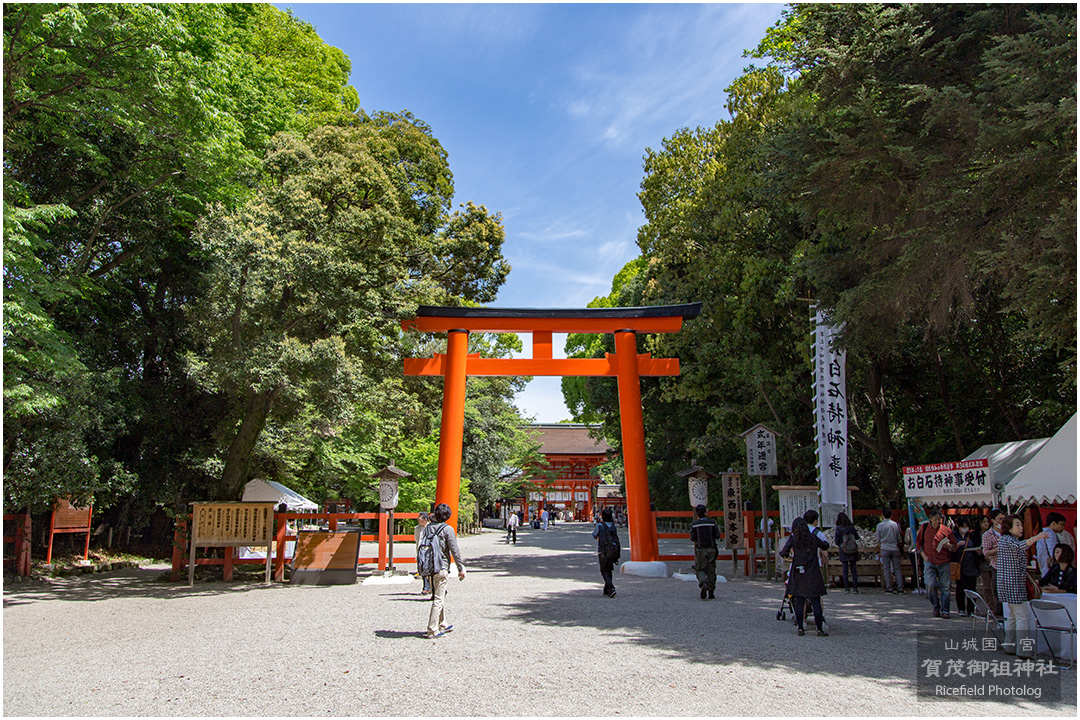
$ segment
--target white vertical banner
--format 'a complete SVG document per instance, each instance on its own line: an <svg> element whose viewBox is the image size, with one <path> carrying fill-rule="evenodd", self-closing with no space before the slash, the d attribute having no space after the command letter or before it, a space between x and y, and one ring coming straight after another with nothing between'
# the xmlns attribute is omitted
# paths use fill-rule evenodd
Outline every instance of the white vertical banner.
<svg viewBox="0 0 1080 720"><path fill-rule="evenodd" d="M818 470L821 503L847 505L847 416L848 410L846 384L846 353L833 348L834 340L840 329L833 324L830 312L815 305L811 308L814 315L814 387Z"/></svg>

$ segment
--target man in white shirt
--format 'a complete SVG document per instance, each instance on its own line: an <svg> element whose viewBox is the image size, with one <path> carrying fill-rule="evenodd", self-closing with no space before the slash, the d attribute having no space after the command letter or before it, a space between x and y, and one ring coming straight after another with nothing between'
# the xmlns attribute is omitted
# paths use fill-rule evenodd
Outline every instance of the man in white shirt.
<svg viewBox="0 0 1080 720"><path fill-rule="evenodd" d="M516 544L516 532L520 522L519 517L516 512L510 512L507 521L507 534L506 543L509 544Z"/></svg>
<svg viewBox="0 0 1080 720"><path fill-rule="evenodd" d="M1068 535L1064 532L1066 521L1065 517L1057 512L1049 512L1047 516L1047 527L1042 528L1047 537L1038 541L1035 546L1037 559L1040 575L1045 575L1049 569L1055 549L1063 534Z"/></svg>

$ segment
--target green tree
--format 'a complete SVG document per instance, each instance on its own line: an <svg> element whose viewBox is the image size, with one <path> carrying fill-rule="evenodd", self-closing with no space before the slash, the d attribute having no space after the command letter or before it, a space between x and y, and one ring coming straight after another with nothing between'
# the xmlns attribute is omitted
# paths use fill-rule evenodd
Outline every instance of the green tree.
<svg viewBox="0 0 1080 720"><path fill-rule="evenodd" d="M250 201L236 211L221 209L201 223L195 235L213 265L208 292L193 312L196 333L205 343L205 351L189 355L192 371L211 390L235 398L218 492L224 497L235 496L251 470L257 442L273 409L288 418L305 417L309 432L328 432L348 424L357 403L379 378L365 372L366 359L377 356L401 334L397 319L411 314L420 302L451 297L454 291L470 292L473 300L491 298L507 271L499 253L503 232L481 207L469 206L464 213L448 214L453 185L443 150L424 125L407 116L379 114L353 127L318 127L304 139L280 134L265 161L265 182ZM481 257L498 257L483 275L472 252L480 242L490 248Z"/></svg>

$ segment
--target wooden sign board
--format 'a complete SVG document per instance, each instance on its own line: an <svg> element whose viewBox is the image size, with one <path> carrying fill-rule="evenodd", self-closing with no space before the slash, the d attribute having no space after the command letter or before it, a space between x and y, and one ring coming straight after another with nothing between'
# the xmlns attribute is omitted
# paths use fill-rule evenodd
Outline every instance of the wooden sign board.
<svg viewBox="0 0 1080 720"><path fill-rule="evenodd" d="M306 585L334 585L355 584L357 576L357 565L360 547L360 532L318 532L300 531L297 537L296 550L292 563L291 584Z"/></svg>
<svg viewBox="0 0 1080 720"><path fill-rule="evenodd" d="M261 546L267 548L266 583L270 584L272 547L274 532L274 502L207 502L192 504L193 510L189 574L189 586L194 583L195 557L197 547L226 547Z"/></svg>
<svg viewBox="0 0 1080 720"><path fill-rule="evenodd" d="M740 548L743 544L743 531L741 485L741 473L721 473L722 495L723 529L726 549Z"/></svg>
<svg viewBox="0 0 1080 720"><path fill-rule="evenodd" d="M87 560L91 529L92 506L80 507L75 507L65 498L61 498L56 501L51 517L46 563L51 563L54 538L56 534L69 533L86 533L83 560Z"/></svg>

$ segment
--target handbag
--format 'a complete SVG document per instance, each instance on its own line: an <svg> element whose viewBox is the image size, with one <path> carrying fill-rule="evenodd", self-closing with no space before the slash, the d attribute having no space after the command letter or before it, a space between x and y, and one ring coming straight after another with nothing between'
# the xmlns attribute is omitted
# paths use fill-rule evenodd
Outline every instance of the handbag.
<svg viewBox="0 0 1080 720"><path fill-rule="evenodd" d="M950 576L951 580L956 581L960 580L962 575L961 568L962 567L960 562L950 562Z"/></svg>
<svg viewBox="0 0 1080 720"><path fill-rule="evenodd" d="M1029 574L1025 573L1025 577L1028 600L1033 600L1040 599L1043 593L1042 589L1033 579Z"/></svg>

